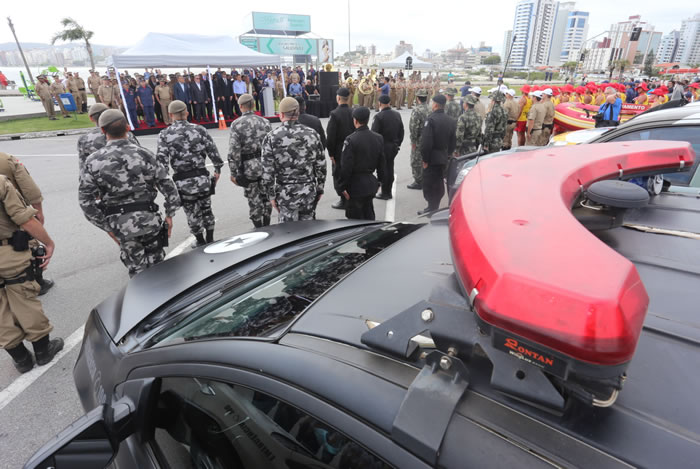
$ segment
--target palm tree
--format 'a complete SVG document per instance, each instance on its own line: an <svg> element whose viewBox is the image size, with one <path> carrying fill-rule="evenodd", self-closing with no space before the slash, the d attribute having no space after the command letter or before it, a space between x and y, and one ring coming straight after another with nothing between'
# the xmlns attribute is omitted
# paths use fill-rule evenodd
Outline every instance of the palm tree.
<svg viewBox="0 0 700 469"><path fill-rule="evenodd" d="M62 26L64 27L63 31L56 33L53 37L51 42L53 45L57 41L73 41L84 40L91 64L91 68L95 70L95 66L92 47L89 40L94 36L94 32L85 30L81 25L71 18L63 18L61 21Z"/></svg>

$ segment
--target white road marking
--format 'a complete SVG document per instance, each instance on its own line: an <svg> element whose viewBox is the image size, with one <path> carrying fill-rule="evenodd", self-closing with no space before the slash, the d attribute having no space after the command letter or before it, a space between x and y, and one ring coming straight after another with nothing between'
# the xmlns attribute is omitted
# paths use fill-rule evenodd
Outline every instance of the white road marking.
<svg viewBox="0 0 700 469"><path fill-rule="evenodd" d="M396 221L395 220L395 207L397 180L397 175L395 172L394 177L394 183L391 192L392 198L386 201L385 216L385 220L392 222Z"/></svg>
<svg viewBox="0 0 700 469"><path fill-rule="evenodd" d="M57 354L49 364L42 366L36 366L30 371L22 375L15 380L7 387L0 392L0 411L31 385L45 373L59 362L61 358L70 352L74 348L81 343L84 332L84 324L71 334L65 341L63 350Z"/></svg>
<svg viewBox="0 0 700 469"><path fill-rule="evenodd" d="M174 248L167 254L165 258L166 260L176 256L180 254L191 245L191 244L195 239L193 235L189 235L187 239Z"/></svg>
<svg viewBox="0 0 700 469"><path fill-rule="evenodd" d="M17 157L25 157L46 156L53 156L64 157L77 156L77 153L69 154L54 154L50 153L38 154L16 154L12 153L12 156Z"/></svg>

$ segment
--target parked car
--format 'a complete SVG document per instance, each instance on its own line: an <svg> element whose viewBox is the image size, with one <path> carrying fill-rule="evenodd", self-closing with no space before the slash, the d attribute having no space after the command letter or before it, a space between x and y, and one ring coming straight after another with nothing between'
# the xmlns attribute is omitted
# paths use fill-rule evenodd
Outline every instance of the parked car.
<svg viewBox="0 0 700 469"><path fill-rule="evenodd" d="M450 208L409 222L327 221L288 223L241 234L173 258L143 272L91 312L73 375L86 415L38 452L25 468L201 468L419 468L588 467L592 468L695 467L700 459L700 374L700 325L696 308L700 301L699 198L667 193L651 196L638 186L618 180L621 171L633 177L695 168L688 143L651 141L599 144L593 152L581 145L482 158L467 175Z"/></svg>

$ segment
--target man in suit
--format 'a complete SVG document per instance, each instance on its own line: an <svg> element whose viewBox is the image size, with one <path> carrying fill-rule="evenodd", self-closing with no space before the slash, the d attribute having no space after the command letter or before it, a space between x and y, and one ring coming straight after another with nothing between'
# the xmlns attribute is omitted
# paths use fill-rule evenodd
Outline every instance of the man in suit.
<svg viewBox="0 0 700 469"><path fill-rule="evenodd" d="M384 179L380 179L381 185L381 192L376 195L376 197L383 200L387 200L392 198L392 188L394 181L394 161L404 137L404 127L401 116L397 111L391 109L390 102L390 97L386 95L379 96L380 111L374 118L371 131L381 134L384 140L385 175Z"/></svg>
<svg viewBox="0 0 700 469"><path fill-rule="evenodd" d="M207 90L204 84L202 83L200 75L195 75L194 81L190 86L190 93L191 101L193 105L195 114L194 119L197 121L202 121L204 117L205 105L208 104L210 99L207 93Z"/></svg>
<svg viewBox="0 0 700 469"><path fill-rule="evenodd" d="M177 83L174 84L173 89L174 100L179 100L187 104L191 104L192 100L190 95L191 93L189 85L185 82L185 78L182 76L177 76Z"/></svg>
<svg viewBox="0 0 700 469"><path fill-rule="evenodd" d="M219 88L218 95L220 98L219 104L221 109L222 109L226 119L232 119L233 99L233 88L231 76L230 74L221 73L221 78L219 82Z"/></svg>
<svg viewBox="0 0 700 469"><path fill-rule="evenodd" d="M338 89L336 99L339 106L331 112L326 131L327 139L327 147L330 158L333 164L333 171L334 183L337 191L341 194L337 185L338 179L341 169L341 157L343 146L346 138L356 130L353 122L352 111L349 105L350 91L343 87ZM341 195L340 200L332 205L332 208L345 210L346 206L346 198Z"/></svg>
<svg viewBox="0 0 700 469"><path fill-rule="evenodd" d="M371 111L366 107L358 107L352 111L353 124L356 129L354 133L348 136L343 147L341 169L338 179L338 190L347 201L346 212L347 219L356 219L375 220L375 214L373 206L373 199L379 185L378 179L374 175L375 169L380 180L385 180L384 138L367 127Z"/></svg>

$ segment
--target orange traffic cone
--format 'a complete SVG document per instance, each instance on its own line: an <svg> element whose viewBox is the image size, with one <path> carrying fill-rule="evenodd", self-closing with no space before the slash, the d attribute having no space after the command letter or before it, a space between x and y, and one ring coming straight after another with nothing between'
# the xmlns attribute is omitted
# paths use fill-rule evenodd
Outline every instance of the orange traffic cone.
<svg viewBox="0 0 700 469"><path fill-rule="evenodd" d="M225 130L227 127L222 110L219 110L219 129Z"/></svg>

